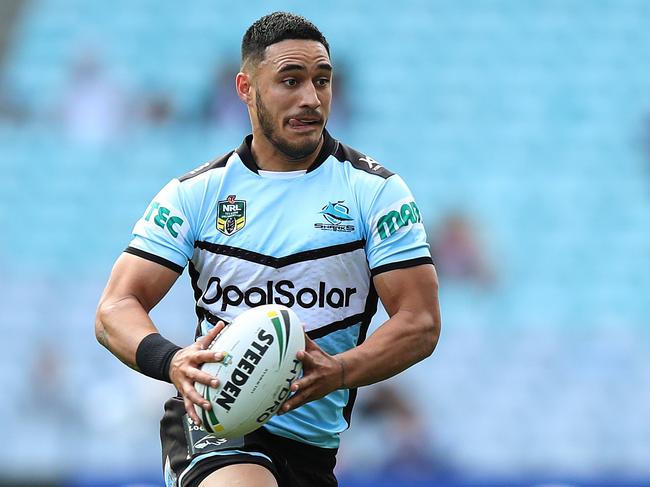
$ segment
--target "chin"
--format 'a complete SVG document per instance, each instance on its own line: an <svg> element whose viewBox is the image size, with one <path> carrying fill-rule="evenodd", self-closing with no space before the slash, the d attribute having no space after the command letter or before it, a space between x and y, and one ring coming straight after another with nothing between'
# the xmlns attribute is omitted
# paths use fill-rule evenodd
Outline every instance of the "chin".
<svg viewBox="0 0 650 487"><path fill-rule="evenodd" d="M323 134L323 127L318 127L312 131L301 133L293 134L293 140L302 141L302 143L306 143L306 141L316 141L316 142L320 141Z"/></svg>
<svg viewBox="0 0 650 487"><path fill-rule="evenodd" d="M293 159L302 159L314 153L318 147L321 139L322 133L316 134L305 134L298 137L294 137L285 140L276 145L281 152Z"/></svg>

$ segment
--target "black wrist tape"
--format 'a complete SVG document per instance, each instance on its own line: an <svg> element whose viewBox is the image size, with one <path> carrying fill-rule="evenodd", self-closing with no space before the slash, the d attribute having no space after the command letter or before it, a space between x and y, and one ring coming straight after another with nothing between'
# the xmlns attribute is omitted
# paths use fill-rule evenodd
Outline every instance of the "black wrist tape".
<svg viewBox="0 0 650 487"><path fill-rule="evenodd" d="M167 382L171 382L169 372L171 361L176 352L182 348L176 345L163 337L158 333L151 333L144 338L140 343L136 352L136 364L140 372L150 377Z"/></svg>

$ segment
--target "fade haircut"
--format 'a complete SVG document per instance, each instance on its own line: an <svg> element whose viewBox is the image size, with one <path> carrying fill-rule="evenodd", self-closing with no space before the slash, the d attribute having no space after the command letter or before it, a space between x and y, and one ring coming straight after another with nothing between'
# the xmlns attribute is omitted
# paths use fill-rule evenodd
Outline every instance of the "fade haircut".
<svg viewBox="0 0 650 487"><path fill-rule="evenodd" d="M325 37L316 26L304 17L286 12L274 12L259 19L248 28L243 37L241 48L241 61L242 69L250 65L255 66L264 59L265 49L271 45L289 39L296 39L313 40L321 43L330 55L329 45Z"/></svg>

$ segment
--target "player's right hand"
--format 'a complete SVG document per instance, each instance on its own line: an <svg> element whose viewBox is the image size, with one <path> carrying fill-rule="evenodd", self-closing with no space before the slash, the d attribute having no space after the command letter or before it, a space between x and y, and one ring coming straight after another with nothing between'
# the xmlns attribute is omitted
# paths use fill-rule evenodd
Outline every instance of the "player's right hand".
<svg viewBox="0 0 650 487"><path fill-rule="evenodd" d="M211 404L198 394L194 386L195 381L213 387L218 387L218 380L213 376L200 370L202 364L208 362L218 362L224 359L223 352L216 352L207 349L212 342L223 329L225 325L223 321L219 321L207 334L199 338L193 344L178 351L174 356L170 365L170 379L182 396L187 414L194 424L200 425L201 421L195 411L194 404L206 409L211 409Z"/></svg>

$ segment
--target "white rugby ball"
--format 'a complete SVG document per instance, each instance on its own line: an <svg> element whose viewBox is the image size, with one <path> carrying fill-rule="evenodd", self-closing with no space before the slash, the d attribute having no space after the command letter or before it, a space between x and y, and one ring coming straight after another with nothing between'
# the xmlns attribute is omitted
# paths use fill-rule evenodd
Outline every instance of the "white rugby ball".
<svg viewBox="0 0 650 487"><path fill-rule="evenodd" d="M217 336L209 348L227 354L222 362L214 363L204 363L201 369L219 379L219 385L215 388L195 382L196 391L211 403L212 408L208 411L195 404L195 409L200 418L206 431L220 438L236 438L255 430L271 419L290 394L290 387L293 381L298 378L302 370L302 364L296 359L296 353L305 348L304 331L298 316L290 309L281 305L263 305L243 312Z"/></svg>

